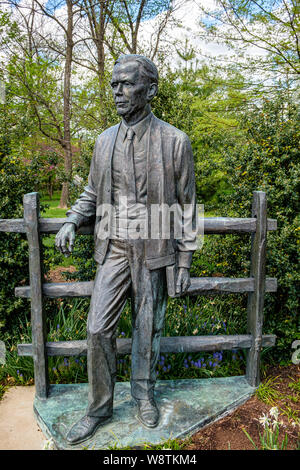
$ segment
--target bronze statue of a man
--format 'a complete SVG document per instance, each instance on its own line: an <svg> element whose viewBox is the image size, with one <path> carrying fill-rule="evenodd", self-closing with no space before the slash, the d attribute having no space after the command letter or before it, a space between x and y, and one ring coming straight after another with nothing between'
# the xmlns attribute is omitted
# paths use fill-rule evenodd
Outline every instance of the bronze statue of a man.
<svg viewBox="0 0 300 470"><path fill-rule="evenodd" d="M95 259L98 264L87 324L88 370L89 387L88 406L85 416L70 429L66 440L72 444L77 444L92 436L100 425L112 417L114 385L116 380L116 329L128 295L131 294L132 334L131 392L137 404L139 421L147 427L156 427L159 422L159 411L154 399L154 389L156 378L156 367L160 350L160 339L163 326L167 300L166 267L177 264L176 293L183 294L190 285L189 271L193 253L196 248L196 235L183 236L177 239L171 229L169 237L151 237L151 208L164 205L170 207L176 204L183 210L188 205L192 226L196 226L196 203L193 158L190 142L186 134L167 123L160 120L152 114L150 104L157 92L158 82L158 72L152 61L140 55L123 55L115 63L111 83L116 109L122 119L121 123L106 130L97 138L91 163L88 184L76 202L67 213L68 218L56 237L56 247L67 255L72 251L76 229L85 224L95 223ZM104 237L101 228L106 208L110 205L113 209L114 218L109 219L110 235ZM150 228L146 236L136 236L138 227Z"/></svg>

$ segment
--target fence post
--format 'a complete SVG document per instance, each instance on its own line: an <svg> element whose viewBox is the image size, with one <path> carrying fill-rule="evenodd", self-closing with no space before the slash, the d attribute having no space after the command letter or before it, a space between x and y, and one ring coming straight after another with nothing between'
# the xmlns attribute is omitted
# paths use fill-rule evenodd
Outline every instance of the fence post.
<svg viewBox="0 0 300 470"><path fill-rule="evenodd" d="M42 287L42 260L41 241L39 229L39 215L40 210L39 197L39 193L33 192L24 195L23 201L24 207L24 218L29 248L29 269L30 281L31 303L31 317L32 339L35 385L36 395L40 398L47 398L49 385L48 372L48 364L46 350L46 328L43 310Z"/></svg>
<svg viewBox="0 0 300 470"><path fill-rule="evenodd" d="M252 334L252 345L248 352L247 356L246 377L249 384L254 387L258 387L260 380L260 356L262 344L263 308L264 304L265 286L266 247L267 229L267 206L266 193L259 191L253 192L252 217L256 217L256 232L251 235L251 257L250 276L254 278L254 291L248 294L248 305L247 309L248 319L248 334Z"/></svg>

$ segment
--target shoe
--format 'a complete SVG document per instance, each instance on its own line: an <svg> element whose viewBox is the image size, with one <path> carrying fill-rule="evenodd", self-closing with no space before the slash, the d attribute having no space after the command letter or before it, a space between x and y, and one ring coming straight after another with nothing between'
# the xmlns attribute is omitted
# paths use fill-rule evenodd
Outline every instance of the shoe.
<svg viewBox="0 0 300 470"><path fill-rule="evenodd" d="M143 425L147 427L152 428L156 427L159 421L159 412L156 404L154 400L150 399L142 400L139 399L135 401L137 401L138 411L138 418Z"/></svg>
<svg viewBox="0 0 300 470"><path fill-rule="evenodd" d="M87 416L87 415L82 418L71 428L66 437L67 442L72 445L80 443L86 440L94 435L99 426L103 424L111 418L111 416L99 417Z"/></svg>

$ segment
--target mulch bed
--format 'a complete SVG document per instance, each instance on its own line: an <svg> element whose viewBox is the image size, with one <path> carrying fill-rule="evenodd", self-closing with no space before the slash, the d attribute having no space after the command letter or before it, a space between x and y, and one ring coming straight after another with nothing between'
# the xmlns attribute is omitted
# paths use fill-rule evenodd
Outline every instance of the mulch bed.
<svg viewBox="0 0 300 470"><path fill-rule="evenodd" d="M72 273L76 271L76 269L74 266L64 267L59 266L47 273L47 282L51 282L55 283L62 282L73 282L67 280L63 273L66 272Z"/></svg>
<svg viewBox="0 0 300 470"><path fill-rule="evenodd" d="M260 439L259 434L263 434L263 426L259 423L258 418L265 414L265 416L274 405L279 409L279 421L283 421L283 425L280 426L279 445L287 432L288 440L287 450L294 450L298 448L300 440L299 425L294 428L293 423L294 419L288 417L284 412L293 412L293 417L298 416L298 421L300 417L300 396L299 392L293 390L288 386L291 381L300 381L300 365L289 365L291 366L273 368L268 371L266 381L272 376L274 379L273 388L284 396L270 404L266 404L255 396L250 399L231 414L201 430L193 436L189 445L184 448L187 450L255 450L253 445L244 432L243 429L250 435L258 449L261 449Z"/></svg>

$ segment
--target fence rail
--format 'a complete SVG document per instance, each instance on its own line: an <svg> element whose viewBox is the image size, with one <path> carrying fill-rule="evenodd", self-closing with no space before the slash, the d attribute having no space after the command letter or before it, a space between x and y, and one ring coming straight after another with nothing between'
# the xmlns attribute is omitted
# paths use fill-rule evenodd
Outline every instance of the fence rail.
<svg viewBox="0 0 300 470"><path fill-rule="evenodd" d="M232 293L248 293L248 306L247 310L248 328L247 335L219 335L207 336L163 337L161 341L161 352L168 353L212 351L243 348L248 349L246 372L246 377L250 385L254 387L258 386L260 378L259 371L261 347L275 346L276 335L262 335L264 294L268 292L277 292L277 279L265 277L266 242L267 231L277 230L277 220L267 218L267 209L266 196L264 192L257 191L253 193L252 218L239 218L213 217L204 219L204 234L251 233L251 258L250 277L246 278L204 277L191 279L191 285L186 294L191 295L221 294ZM46 342L46 324L43 306L43 297L91 297L94 282L44 283L42 275L41 242L42 234L56 234L67 219L52 219L40 217L38 192L24 195L24 219L0 219L0 231L26 233L29 246L29 258L30 286L16 287L15 296L31 299L32 344L18 344L18 355L33 356L36 392L38 398L47 398L49 386L47 356L70 356L87 354L87 341ZM117 354L129 354L131 350L131 338L117 339ZM88 225L80 228L77 233L83 235L92 234L95 227Z"/></svg>
<svg viewBox="0 0 300 470"><path fill-rule="evenodd" d="M208 217L204 219L204 234L251 233L256 232L256 226L257 222L256 218L242 218ZM38 218L39 228L39 232L42 233L54 234L58 232L63 225L68 220L65 218ZM27 233L24 219L0 219L0 231L24 233ZM89 225L80 227L77 233L83 235L93 234L94 229L94 225ZM267 219L267 231L273 231L277 230L277 221L274 219Z"/></svg>
<svg viewBox="0 0 300 470"><path fill-rule="evenodd" d="M213 277L204 277L202 278L191 278L191 285L185 295L198 295L234 293L254 292L255 287L254 278L227 278L223 277L219 278ZM92 295L94 283L93 281L87 281L85 282L43 283L42 285L42 292L45 297L53 298L70 297L88 297ZM27 298L31 298L32 295L30 286L15 287L15 295L18 297ZM265 292L277 292L277 278L266 278Z"/></svg>
<svg viewBox="0 0 300 470"><path fill-rule="evenodd" d="M252 344L252 339L251 335L213 335L209 336L201 336L165 337L161 338L161 353L173 353L209 351L215 351L237 349L243 348L250 349ZM47 356L87 356L87 344L86 340L75 340L77 341L46 342ZM117 338L117 355L131 354L131 338ZM18 354L24 356L32 356L32 344L18 344ZM262 335L262 347L268 347L275 346L276 335Z"/></svg>

